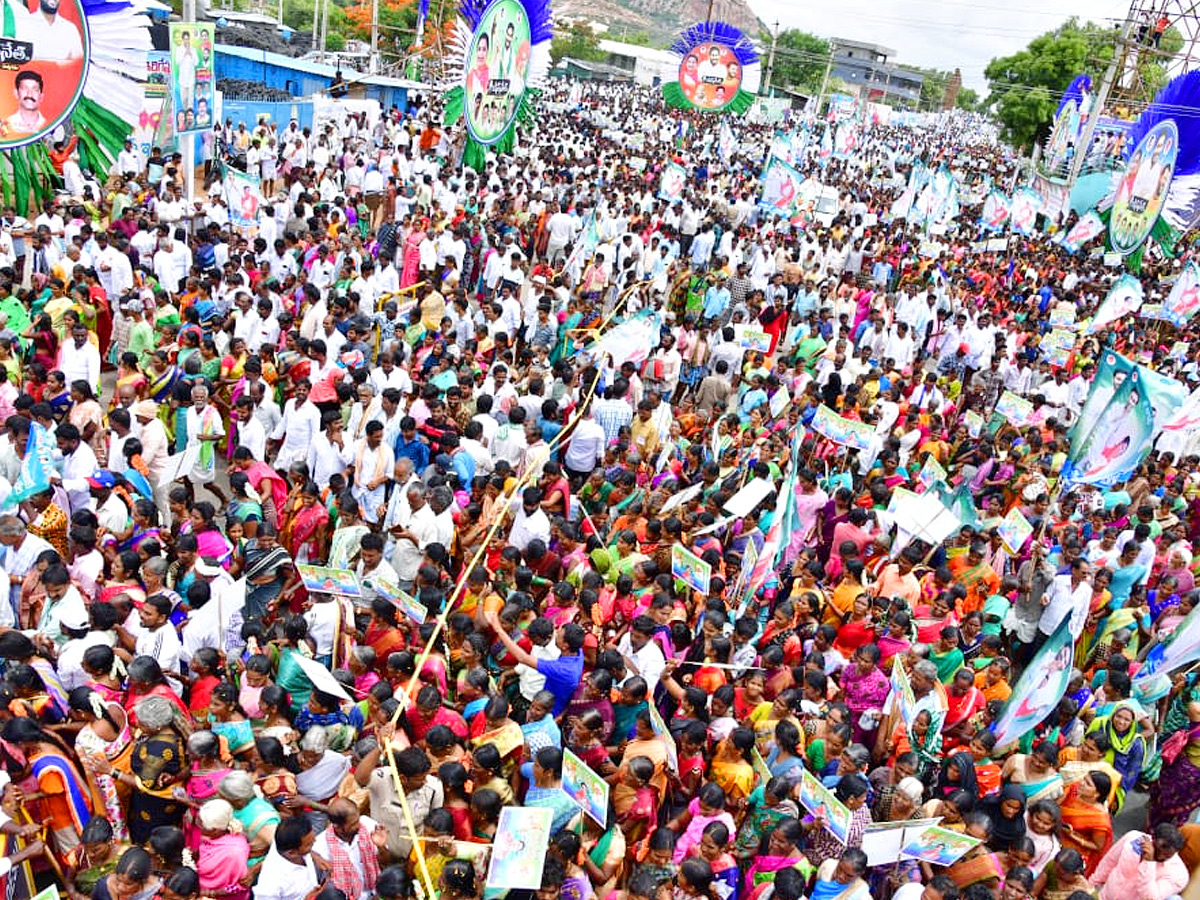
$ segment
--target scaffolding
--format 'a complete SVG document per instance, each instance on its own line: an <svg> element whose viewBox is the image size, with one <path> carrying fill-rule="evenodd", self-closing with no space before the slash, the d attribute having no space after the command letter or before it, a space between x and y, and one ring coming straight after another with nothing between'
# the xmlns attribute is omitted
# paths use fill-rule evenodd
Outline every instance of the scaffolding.
<svg viewBox="0 0 1200 900"><path fill-rule="evenodd" d="M1153 64L1166 77L1156 78L1158 85L1165 84L1178 75L1200 66L1200 0L1131 0L1125 27L1125 40L1118 42L1119 63L1109 102L1110 107L1131 107L1134 114L1145 104L1152 100L1156 84L1146 84L1143 75L1147 66ZM1174 51L1174 44L1181 40L1179 48Z"/></svg>

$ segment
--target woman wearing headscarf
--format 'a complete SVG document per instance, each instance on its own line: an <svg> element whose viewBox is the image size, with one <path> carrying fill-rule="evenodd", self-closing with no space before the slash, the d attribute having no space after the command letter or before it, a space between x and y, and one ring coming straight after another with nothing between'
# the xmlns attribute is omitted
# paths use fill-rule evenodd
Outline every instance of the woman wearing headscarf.
<svg viewBox="0 0 1200 900"><path fill-rule="evenodd" d="M934 792L936 797L944 797L956 790L964 790L973 796L978 796L978 789L973 756L968 752L964 751L952 755L943 762L936 787Z"/></svg>
<svg viewBox="0 0 1200 900"><path fill-rule="evenodd" d="M991 823L992 835L989 845L998 852L1006 852L1018 845L1026 837L1026 825L1025 816L1026 802L1025 793L1018 784L1005 784L997 798L985 802L983 808Z"/></svg>
<svg viewBox="0 0 1200 900"><path fill-rule="evenodd" d="M1098 732L1104 734L1110 745L1104 757L1121 775L1121 781L1117 793L1117 810L1123 805L1127 792L1133 788L1141 771L1146 750L1145 739L1138 729L1137 720L1138 707L1130 701L1126 700L1118 703L1109 715L1097 718L1088 729L1088 734Z"/></svg>

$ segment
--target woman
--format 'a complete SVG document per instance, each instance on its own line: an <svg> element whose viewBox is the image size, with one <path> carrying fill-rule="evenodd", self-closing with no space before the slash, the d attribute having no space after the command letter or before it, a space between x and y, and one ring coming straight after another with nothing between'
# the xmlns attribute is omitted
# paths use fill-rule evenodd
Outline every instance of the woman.
<svg viewBox="0 0 1200 900"><path fill-rule="evenodd" d="M1020 844L1026 836L1026 802L1025 793L1018 784L1004 784L997 798L984 801L983 809L990 821L992 835L990 846L998 852L1007 852Z"/></svg>
<svg viewBox="0 0 1200 900"><path fill-rule="evenodd" d="M312 683L296 659L298 655L308 659L313 659L313 646L308 636L308 625L306 620L300 616L292 615L285 621L283 640L272 644L272 652L275 657L276 673L275 684L291 697L291 710L298 710L307 705L312 689Z"/></svg>
<svg viewBox="0 0 1200 900"><path fill-rule="evenodd" d="M854 740L873 747L876 727L863 728L864 717L877 724L882 715L882 709L890 690L890 683L879 667L881 654L878 646L871 642L859 647L854 655L854 664L845 668L840 676L844 701L850 709ZM856 610L860 602L856 600Z"/></svg>
<svg viewBox="0 0 1200 900"><path fill-rule="evenodd" d="M213 504L206 501L198 501L189 508L189 529L197 541L197 556L210 558L223 566L232 555L232 546L226 537L220 531L215 522L216 512Z"/></svg>
<svg viewBox="0 0 1200 900"><path fill-rule="evenodd" d="M281 536L281 542L297 565L319 561L322 557L330 518L325 507L320 501L320 488L309 479L300 490L298 507L293 510L286 519Z"/></svg>
<svg viewBox="0 0 1200 900"><path fill-rule="evenodd" d="M226 523L236 522L242 525L243 533L247 538L253 539L256 535L258 527L265 520L261 501L257 493L250 485L248 476L243 472L234 471L229 475L231 498L226 508Z"/></svg>
<svg viewBox="0 0 1200 900"><path fill-rule="evenodd" d="M815 872L815 868L800 849L804 839L804 830L799 820L788 819L777 823L762 840L758 853L748 861L744 885L747 897L757 896L760 887L773 882L777 873L785 869L796 869L808 882Z"/></svg>
<svg viewBox="0 0 1200 900"><path fill-rule="evenodd" d="M117 548L121 551L137 551L144 542L151 541L162 543L157 507L152 499L139 499L134 502L132 510L132 524L130 529L122 538Z"/></svg>
<svg viewBox="0 0 1200 900"><path fill-rule="evenodd" d="M276 528L267 522L262 522L257 529L256 535L247 542L243 551L243 565L242 574L247 584L245 618L262 617L277 600L286 587L296 576L291 557L284 548L279 545ZM379 659L386 660L386 655L380 655Z"/></svg>
<svg viewBox="0 0 1200 900"><path fill-rule="evenodd" d="M809 831L810 844L807 853L809 860L818 867L827 860L841 856L845 849L860 847L866 827L871 823L870 809L866 804L869 786L866 778L856 773L841 777L834 789L834 795L851 813L851 818L844 842L829 830L824 816L820 816L805 822L804 828Z"/></svg>
<svg viewBox="0 0 1200 900"><path fill-rule="evenodd" d="M184 828L188 846L194 850L200 843L200 827L196 820L194 811L217 796L220 782L232 769L221 762L222 745L213 731L195 731L188 738L187 745L190 761L186 790L189 809Z"/></svg>
<svg viewBox="0 0 1200 900"><path fill-rule="evenodd" d="M112 603L118 594L125 594L136 606L146 599L145 590L138 577L141 561L137 553L129 549L118 553L114 557L110 566L110 577L105 580L98 599L102 603Z"/></svg>
<svg viewBox="0 0 1200 900"><path fill-rule="evenodd" d="M1041 800L1029 805L1026 816L1026 836L1034 843L1035 853L1028 866L1039 876L1045 867L1061 848L1058 834L1061 818L1060 810L1056 802L1045 800Z"/></svg>
<svg viewBox="0 0 1200 900"><path fill-rule="evenodd" d="M978 796L978 787L973 756L969 752L963 751L950 756L943 762L940 774L934 792L934 797L945 797L957 790L964 790L973 796Z"/></svg>
<svg viewBox="0 0 1200 900"><path fill-rule="evenodd" d="M32 362L44 367L52 376L57 364L58 348L58 339L54 332L51 319L49 315L42 314L34 320L21 336L32 343Z"/></svg>
<svg viewBox="0 0 1200 900"><path fill-rule="evenodd" d="M420 248L426 237L426 232L429 226L429 219L424 217L415 221L403 244L400 287L404 289L416 284L419 279L420 265Z"/></svg>
<svg viewBox="0 0 1200 900"><path fill-rule="evenodd" d="M1111 790L1111 780L1104 772L1094 771L1069 786L1060 807L1062 824L1061 834L1063 846L1078 851L1084 860L1086 875L1090 876L1113 841L1113 825L1106 800ZM1151 812L1151 831L1157 826L1153 806Z"/></svg>
<svg viewBox="0 0 1200 900"><path fill-rule="evenodd" d="M1177 730L1164 742L1161 752L1163 766L1160 777L1151 787L1150 802L1150 830L1165 821L1178 826L1183 825L1200 802L1200 702L1192 701L1186 705L1188 724L1186 728Z"/></svg>
<svg viewBox="0 0 1200 900"><path fill-rule="evenodd" d="M121 354L117 370L116 385L110 405L110 410L116 407L122 387L129 387L138 401L144 399L148 388L148 379L140 369L137 354L130 352L125 352Z"/></svg>
<svg viewBox="0 0 1200 900"><path fill-rule="evenodd" d="M145 843L154 829L163 825L181 827L185 805L176 795L175 790L186 778L186 750L183 735L175 728L176 708L164 697L152 696L139 701L135 709L138 725L138 734L134 746L131 765L132 775L121 779L134 787L129 809L130 836L135 843Z"/></svg>
<svg viewBox="0 0 1200 900"><path fill-rule="evenodd" d="M153 860L150 854L140 847L131 847L121 856L113 872L97 882L91 896L93 900L149 900L155 896L161 885L159 878L153 874Z"/></svg>
<svg viewBox="0 0 1200 900"><path fill-rule="evenodd" d="M250 848L247 838L240 832L232 832L234 809L225 799L214 798L203 804L198 811L198 820L201 836L196 855L196 868L203 895L218 900L248 900L251 891L241 883L247 877Z"/></svg>
<svg viewBox="0 0 1200 900"><path fill-rule="evenodd" d="M68 858L66 868L66 889L71 900L83 900L90 897L97 883L114 871L123 852L128 849L126 845L115 840L110 822L101 815L96 815L88 822L81 835L81 843Z"/></svg>
<svg viewBox="0 0 1200 900"><path fill-rule="evenodd" d="M76 380L71 382L70 393L72 404L67 420L79 429L81 439L91 447L100 466L105 466L107 458L107 436L104 424L104 411L95 397L93 387L85 380Z"/></svg>
<svg viewBox="0 0 1200 900"><path fill-rule="evenodd" d="M2 730L3 738L21 757L12 761L21 766L22 779L12 779L23 791L34 819L45 823L53 834L53 842L58 860L62 860L80 844L80 834L91 816L91 798L86 781L72 761L70 753L57 737L42 730L33 719L18 717L7 722Z"/></svg>
<svg viewBox="0 0 1200 900"><path fill-rule="evenodd" d="M1063 781L1057 770L1058 749L1051 741L1041 741L1030 754L1015 754L1006 761L1002 771L1002 779L1008 783L1019 785L1025 793L1027 802L1032 803L1042 800L1051 800L1056 801L1062 797L1064 792Z"/></svg>
<svg viewBox="0 0 1200 900"><path fill-rule="evenodd" d="M127 786L118 784L119 774L129 774L133 747L132 735L124 709L117 702L106 702L98 692L84 685L71 691L68 699L71 719L82 724L75 738L75 749L91 789L94 809L102 812L109 823L116 841L126 842L129 836L124 810L130 794Z"/></svg>
<svg viewBox="0 0 1200 900"><path fill-rule="evenodd" d="M1126 793L1134 787L1140 774L1146 750L1145 739L1139 731L1136 720L1136 707L1129 701L1121 701L1108 716L1098 717L1088 729L1088 733L1098 732L1105 735L1110 745L1104 757L1121 775L1121 780L1117 793L1117 811L1123 805Z"/></svg>
<svg viewBox="0 0 1200 900"><path fill-rule="evenodd" d="M833 648L844 656L854 656L858 649L874 642L876 635L876 626L872 619L870 596L865 591L854 596L850 610L846 615L844 623L839 627ZM860 575L854 565L848 565L834 595L843 589L843 585L857 586L861 589ZM871 665L874 669L878 660L877 648Z"/></svg>

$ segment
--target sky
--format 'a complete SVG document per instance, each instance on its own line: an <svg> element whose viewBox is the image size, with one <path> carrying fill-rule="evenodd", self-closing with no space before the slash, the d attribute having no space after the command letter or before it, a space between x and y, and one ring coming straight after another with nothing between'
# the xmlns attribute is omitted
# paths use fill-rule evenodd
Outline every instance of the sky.
<svg viewBox="0 0 1200 900"><path fill-rule="evenodd" d="M1031 39L1054 28L1072 15L1109 25L1119 24L1128 12L1129 0L1012 0L1011 5L1002 0L822 0L749 0L750 6L765 24L810 31L823 37L837 37L879 44L897 51L896 63L948 70L961 69L965 86L986 93L983 71L992 58L1010 55L1024 48ZM719 19L721 0L715 0L714 17Z"/></svg>

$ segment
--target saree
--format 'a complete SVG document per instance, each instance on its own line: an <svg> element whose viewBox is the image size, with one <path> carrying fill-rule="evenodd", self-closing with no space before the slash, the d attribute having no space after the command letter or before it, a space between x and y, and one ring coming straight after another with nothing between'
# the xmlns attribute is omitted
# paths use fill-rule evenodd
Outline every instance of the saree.
<svg viewBox="0 0 1200 900"><path fill-rule="evenodd" d="M130 767L138 780L130 802L129 819L130 836L135 844L145 844L154 828L165 825L177 827L181 826L185 804L176 798L173 791L175 782L182 771L186 759L183 741L175 732L164 732L141 738L135 743Z"/></svg>
<svg viewBox="0 0 1200 900"><path fill-rule="evenodd" d="M91 807L85 781L71 761L58 752L39 752L30 759L31 772L44 796L37 804L42 812L42 818L56 834L57 839L60 833L75 829L76 842L91 816ZM60 844L60 850L71 848Z"/></svg>
<svg viewBox="0 0 1200 900"><path fill-rule="evenodd" d="M1174 748L1166 748L1163 754L1163 767L1160 777L1152 784L1149 821L1151 832L1161 823L1169 823L1178 826L1185 824L1200 802L1200 770L1194 760L1200 757L1200 724L1186 733L1186 744L1171 761L1167 759Z"/></svg>
<svg viewBox="0 0 1200 900"><path fill-rule="evenodd" d="M311 682L300 666L295 660L295 656L301 652L291 647L282 647L278 659L275 683L287 691L290 697L293 711L297 711L307 704L313 688Z"/></svg>
<svg viewBox="0 0 1200 900"><path fill-rule="evenodd" d="M82 761L86 756L102 754L112 766L113 772L109 774L93 772L91 776L93 800L93 807L98 813L102 810L112 826L115 841L128 841L128 832L123 803L129 790L120 788L117 779L117 773L129 773L133 747L132 733L127 722L115 740L110 742L103 740L90 728L85 726L76 734L75 749Z"/></svg>
<svg viewBox="0 0 1200 900"><path fill-rule="evenodd" d="M962 890L973 884L1004 879L1005 870L999 855L987 851L984 845L980 845L966 855L947 869L946 874Z"/></svg>
<svg viewBox="0 0 1200 900"><path fill-rule="evenodd" d="M318 559L319 553L317 539L320 528L329 522L329 514L323 505L316 503L309 507L302 507L293 514L285 525L280 538L296 562L301 564Z"/></svg>
<svg viewBox="0 0 1200 900"><path fill-rule="evenodd" d="M1106 806L1100 803L1086 803L1079 798L1079 782L1075 782L1068 788L1065 796L1060 804L1060 809L1063 823L1072 826L1070 832L1064 828L1061 839L1063 846L1077 850L1085 861L1085 874L1090 876L1112 844L1113 832L1111 817ZM1097 832L1104 833L1098 849L1092 850L1084 847L1075 840L1075 833L1081 833L1093 839Z"/></svg>
<svg viewBox="0 0 1200 900"><path fill-rule="evenodd" d="M196 867L202 894L215 900L249 900L250 890L239 883L248 871L249 845L245 835L228 833L215 838L202 838L197 849Z"/></svg>

